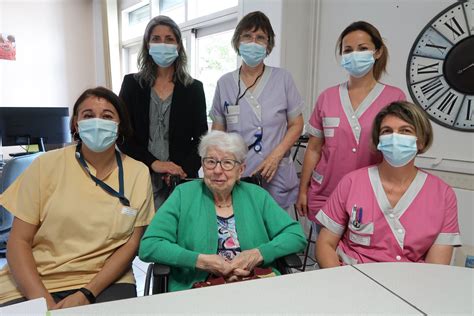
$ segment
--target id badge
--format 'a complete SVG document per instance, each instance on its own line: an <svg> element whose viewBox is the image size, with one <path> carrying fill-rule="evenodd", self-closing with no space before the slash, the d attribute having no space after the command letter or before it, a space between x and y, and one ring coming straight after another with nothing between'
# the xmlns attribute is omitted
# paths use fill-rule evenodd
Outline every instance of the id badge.
<svg viewBox="0 0 474 316"><path fill-rule="evenodd" d="M239 115L240 113L240 106L238 105L230 105L228 106L227 107L227 113L225 114L230 115Z"/></svg>
<svg viewBox="0 0 474 316"><path fill-rule="evenodd" d="M134 209L126 206L124 206L123 208L122 206L121 214L128 216L129 216L133 217L137 215L137 210Z"/></svg>
<svg viewBox="0 0 474 316"><path fill-rule="evenodd" d="M239 121L240 110L240 106L238 105L228 105L227 108L225 115L227 125L233 124L237 124Z"/></svg>

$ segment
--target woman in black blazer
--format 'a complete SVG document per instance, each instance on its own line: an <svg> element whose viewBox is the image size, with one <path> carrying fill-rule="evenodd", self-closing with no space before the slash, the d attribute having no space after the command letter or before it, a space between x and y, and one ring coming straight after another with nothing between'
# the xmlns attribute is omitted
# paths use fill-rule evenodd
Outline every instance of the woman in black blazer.
<svg viewBox="0 0 474 316"><path fill-rule="evenodd" d="M182 177L197 177L200 166L200 160L197 150L200 138L208 129L206 114L206 106L203 86L201 82L192 78L186 70L186 54L183 47L181 33L176 23L166 16L157 16L150 21L146 28L138 61L140 71L135 74L130 74L125 76L121 87L120 96L127 106L131 119L134 135L122 144L120 149L130 156L145 163L150 169L152 177L153 188L156 208L160 206L168 194L168 187L164 178L169 175L178 175Z"/></svg>

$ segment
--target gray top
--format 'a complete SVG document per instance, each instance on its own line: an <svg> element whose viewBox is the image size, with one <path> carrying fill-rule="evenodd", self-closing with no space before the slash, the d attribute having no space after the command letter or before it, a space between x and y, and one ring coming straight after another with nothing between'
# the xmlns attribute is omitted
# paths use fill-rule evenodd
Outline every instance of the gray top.
<svg viewBox="0 0 474 316"><path fill-rule="evenodd" d="M164 100L161 99L153 89L151 89L150 108L150 113L149 117L150 121L150 129L148 146L148 150L160 161L167 161L169 158L169 125L170 109L173 93Z"/></svg>

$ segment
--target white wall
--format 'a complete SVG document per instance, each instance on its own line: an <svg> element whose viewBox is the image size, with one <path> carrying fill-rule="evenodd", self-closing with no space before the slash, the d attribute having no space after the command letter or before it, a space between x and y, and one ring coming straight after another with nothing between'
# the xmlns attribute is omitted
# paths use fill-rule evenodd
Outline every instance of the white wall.
<svg viewBox="0 0 474 316"><path fill-rule="evenodd" d="M280 64L291 71L300 90L307 101L306 120L313 109L317 96L326 88L348 79L347 75L341 67L335 53L335 47L338 36L347 25L358 20L365 20L375 25L380 31L388 47L390 55L387 74L382 78L382 82L396 86L402 89L410 100L405 77L408 54L415 39L429 21L445 8L455 2L454 0L356 0L283 0L283 22L282 27L283 41ZM474 182L474 134L453 131L433 123L435 137L433 147L424 156L437 159L417 159L423 167L457 172L439 174L454 187L458 200L459 218L462 236L465 244L474 246L474 193L472 189Z"/></svg>
<svg viewBox="0 0 474 316"><path fill-rule="evenodd" d="M17 44L17 60L13 62L0 60L0 106L71 106L82 91L89 87L94 86L103 79L99 74L104 72L96 60L94 40L94 26L92 0L0 0L0 31L4 31L15 35Z"/></svg>

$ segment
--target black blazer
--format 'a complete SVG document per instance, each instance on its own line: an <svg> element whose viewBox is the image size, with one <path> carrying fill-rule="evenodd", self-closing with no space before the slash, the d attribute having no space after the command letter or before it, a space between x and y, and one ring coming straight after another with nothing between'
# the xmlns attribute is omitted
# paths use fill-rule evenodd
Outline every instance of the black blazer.
<svg viewBox="0 0 474 316"><path fill-rule="evenodd" d="M169 123L169 150L170 160L183 168L188 177L196 177L201 164L197 149L201 136L208 131L206 112L206 105L204 92L202 83L195 79L192 84L187 87L176 81L174 88L171 105ZM148 151L149 131L150 124L149 119L150 98L151 88L149 87L142 88L132 73L124 77L119 96L126 104L131 120L133 131L133 136L128 139L120 147L122 151L133 158L143 162L150 168L152 163L157 159Z"/></svg>

